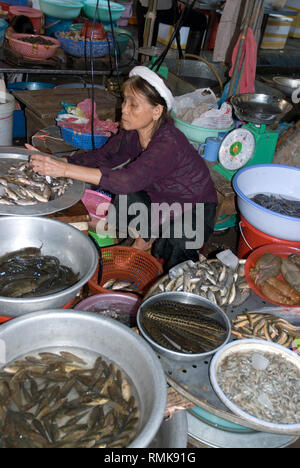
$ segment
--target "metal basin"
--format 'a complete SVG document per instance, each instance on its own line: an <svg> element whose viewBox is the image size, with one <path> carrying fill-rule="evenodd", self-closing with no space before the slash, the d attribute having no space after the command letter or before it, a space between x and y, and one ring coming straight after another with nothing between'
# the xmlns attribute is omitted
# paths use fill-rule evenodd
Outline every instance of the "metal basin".
<svg viewBox="0 0 300 468"><path fill-rule="evenodd" d="M141 305L138 312L137 319L138 328L143 336L158 354L159 355L164 356L172 360L190 363L199 362L199 360L205 360L211 357L220 349L229 342L231 335L231 324L225 312L217 305L206 299L195 294L183 292L167 292L152 296L145 300ZM214 312L210 317L218 321L226 330L226 337L221 345L211 351L203 353L197 353L189 354L170 350L156 343L144 328L142 324L143 308L154 304L162 300L166 300L173 301L185 304L198 305L205 307L214 311Z"/></svg>
<svg viewBox="0 0 300 468"><path fill-rule="evenodd" d="M31 298L7 298L0 295L0 315L15 317L35 311L43 310L51 308L59 308L63 307L71 301L94 274L98 264L98 254L96 248L88 237L75 228L67 224L49 218L35 217L0 217L0 257L8 252L12 252L27 247L42 247L42 254L56 256L62 264L72 268L75 273L79 272L80 279L76 284L60 292L48 296Z"/></svg>
<svg viewBox="0 0 300 468"><path fill-rule="evenodd" d="M23 317L17 318L0 327L1 352L0 360L5 364L25 355L47 350L51 351L67 350L80 353L101 355L105 358L112 361L125 372L135 387L140 405L140 424L137 436L128 447L135 448L147 447L156 435L162 422L167 400L167 386L165 376L160 363L150 346L134 332L124 325L112 319L105 317L100 317L92 313L67 310L48 310L41 312L36 312Z"/></svg>
<svg viewBox="0 0 300 468"><path fill-rule="evenodd" d="M182 79L188 82L197 88L213 88L219 85L216 75L212 70L207 64L203 62L198 60L186 59L183 60L171 58L166 57L164 62L170 71ZM210 63L211 66L215 71L218 75L223 85L226 81L226 67L221 64L217 63Z"/></svg>
<svg viewBox="0 0 300 468"><path fill-rule="evenodd" d="M292 105L285 100L276 96L272 96L264 94L249 93L247 94L243 94L237 95L231 98L231 102L234 109L235 113L239 120L249 122L256 124L264 124L269 125L275 122L275 120L279 120L292 109Z"/></svg>
<svg viewBox="0 0 300 468"><path fill-rule="evenodd" d="M300 78L298 79L280 76L274 76L272 80L275 86L287 96L290 97L296 89L300 88Z"/></svg>

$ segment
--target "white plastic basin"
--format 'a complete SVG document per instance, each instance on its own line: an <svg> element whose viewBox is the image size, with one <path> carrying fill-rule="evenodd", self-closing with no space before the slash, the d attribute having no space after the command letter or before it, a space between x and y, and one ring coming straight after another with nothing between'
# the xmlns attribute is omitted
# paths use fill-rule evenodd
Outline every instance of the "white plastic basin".
<svg viewBox="0 0 300 468"><path fill-rule="evenodd" d="M300 218L293 217L277 213L263 207L253 202L250 198L259 193L274 194L279 194L286 198L300 200L300 168L290 166L275 164L260 164L246 167L237 172L233 180L233 187L237 195L237 202L238 208L243 217L253 226L264 233L274 237L291 241L300 241Z"/></svg>

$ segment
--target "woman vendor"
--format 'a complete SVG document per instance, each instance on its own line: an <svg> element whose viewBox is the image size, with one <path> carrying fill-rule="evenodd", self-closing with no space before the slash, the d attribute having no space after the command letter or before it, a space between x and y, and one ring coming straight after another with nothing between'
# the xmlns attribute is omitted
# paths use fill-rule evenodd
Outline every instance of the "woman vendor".
<svg viewBox="0 0 300 468"><path fill-rule="evenodd" d="M213 231L217 200L217 195L206 164L182 132L175 127L169 113L173 105L174 98L162 79L154 72L143 66L137 66L130 72L128 80L123 84L122 128L117 135L111 137L105 145L99 149L70 157L67 162L40 155L34 152L31 157L31 165L38 174L56 177L66 177L80 180L115 194L114 206L124 214L122 195L126 195L128 221L132 220L132 213L129 208L134 203L140 203L147 208L147 218L148 230L143 230L142 222L137 230L140 234L133 243L133 247L145 250L150 248L155 238L157 238L152 247L152 255L165 259L165 272L177 264L188 259L197 260L200 246L196 245L189 248L187 243L192 241L191 235L185 229L177 230L180 223L189 223L190 231L196 236L197 230L204 229L203 239L205 243ZM179 210L162 210L155 222L151 219L153 205L169 207L175 202ZM197 209L198 205L202 207L203 218L197 216ZM160 225L158 229L153 233L153 225ZM166 212L169 219L163 219ZM161 226L169 226L164 231ZM186 213L191 214L185 218ZM202 224L198 225L201 218Z"/></svg>

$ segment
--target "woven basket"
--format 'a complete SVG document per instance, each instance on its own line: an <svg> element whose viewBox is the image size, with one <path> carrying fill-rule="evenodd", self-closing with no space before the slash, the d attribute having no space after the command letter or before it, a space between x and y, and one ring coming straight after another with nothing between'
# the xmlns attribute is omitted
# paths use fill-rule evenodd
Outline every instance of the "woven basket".
<svg viewBox="0 0 300 468"><path fill-rule="evenodd" d="M91 292L95 294L104 293L112 293L115 291L101 287L110 279L114 279L133 282L135 283L134 291L143 295L147 292L147 291L162 273L163 271L161 264L152 256L140 250L129 247L122 247L114 246L112 247L102 248L101 251L103 265L102 278L98 286L98 268L88 283Z"/></svg>
<svg viewBox="0 0 300 468"><path fill-rule="evenodd" d="M92 55L94 58L103 57L107 55L113 47L112 37L111 34L108 34L108 40L98 41L94 40L90 45L90 41L80 40L74 40L70 38L66 38L61 35L61 31L55 32L55 36L58 40L63 50L67 53L73 56L80 57L90 57L92 48Z"/></svg>
<svg viewBox="0 0 300 468"><path fill-rule="evenodd" d="M54 38L46 36L41 36L45 39L49 40L53 45L32 44L32 43L22 41L22 39L30 37L34 37L37 35L28 34L24 34L14 33L9 36L8 40L10 47L23 56L32 60L45 60L53 56L58 48L60 47L60 42Z"/></svg>
<svg viewBox="0 0 300 468"><path fill-rule="evenodd" d="M75 131L71 128L64 127L60 127L61 129L61 135L64 141L69 144L76 148L91 150L93 149L92 134L88 133L84 133L77 131ZM97 149L101 147L105 144L109 137L98 134L94 134L94 140L95 148Z"/></svg>

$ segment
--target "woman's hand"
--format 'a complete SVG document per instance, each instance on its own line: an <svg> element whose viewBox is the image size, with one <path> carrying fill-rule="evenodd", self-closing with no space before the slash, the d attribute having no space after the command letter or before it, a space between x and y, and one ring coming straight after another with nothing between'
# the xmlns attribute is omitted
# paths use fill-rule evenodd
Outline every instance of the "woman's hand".
<svg viewBox="0 0 300 468"><path fill-rule="evenodd" d="M60 177L66 177L68 163L66 162L57 160L47 156L43 156L38 153L32 154L30 160L30 164L34 171L43 176Z"/></svg>
<svg viewBox="0 0 300 468"><path fill-rule="evenodd" d="M34 171L43 176L60 177L70 178L94 185L99 185L101 180L102 174L100 170L95 168L90 168L69 163L62 159L59 160L51 158L51 156L44 156L38 153L38 152L33 146L26 144L26 148L33 151L30 158L30 164Z"/></svg>
<svg viewBox="0 0 300 468"><path fill-rule="evenodd" d="M43 176L60 177L67 177L66 173L68 164L67 162L54 159L50 156L44 156L38 153L38 151L32 146L28 144L25 144L25 147L30 150L33 150L30 159L30 164L34 171Z"/></svg>

